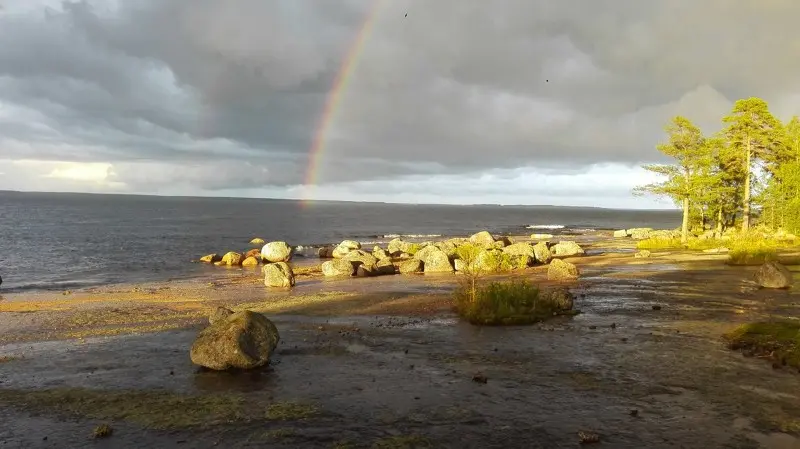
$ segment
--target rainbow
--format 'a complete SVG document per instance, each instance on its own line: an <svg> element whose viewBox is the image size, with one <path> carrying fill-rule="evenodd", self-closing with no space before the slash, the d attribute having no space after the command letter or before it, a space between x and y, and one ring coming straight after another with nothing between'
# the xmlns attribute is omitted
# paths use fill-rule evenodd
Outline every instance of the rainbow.
<svg viewBox="0 0 800 449"><path fill-rule="evenodd" d="M378 13L385 0L374 0L373 6L369 9L361 26L346 54L327 96L318 126L316 127L312 144L308 152L309 158L304 180L304 192L302 200L306 201L311 200L316 186L323 157L328 132L334 120L342 99L363 51L367 39L370 35Z"/></svg>

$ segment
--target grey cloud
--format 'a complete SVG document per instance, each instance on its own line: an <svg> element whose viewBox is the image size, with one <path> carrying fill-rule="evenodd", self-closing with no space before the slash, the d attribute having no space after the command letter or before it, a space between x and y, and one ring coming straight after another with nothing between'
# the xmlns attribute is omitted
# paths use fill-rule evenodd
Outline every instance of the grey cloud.
<svg viewBox="0 0 800 449"><path fill-rule="evenodd" d="M758 3L745 0L582 1L520 0L384 0L330 125L319 181L327 183L389 179L415 174L436 175L483 173L499 168L534 167L559 173L581 173L596 162L640 163L659 159L653 145L662 138L662 126L671 115L686 114L711 132L737 97L758 95L772 101L800 91L800 59L793 57L800 34L794 23L800 11L800 2L785 0ZM174 184L213 190L293 185L303 182L311 146L328 93L373 1L148 0L110 3L98 0L63 3L60 10L20 13L0 12L0 42L14 42L0 47L0 104L16 113L0 113L2 157L9 159L38 159L112 162L121 183L138 188L162 189Z"/></svg>

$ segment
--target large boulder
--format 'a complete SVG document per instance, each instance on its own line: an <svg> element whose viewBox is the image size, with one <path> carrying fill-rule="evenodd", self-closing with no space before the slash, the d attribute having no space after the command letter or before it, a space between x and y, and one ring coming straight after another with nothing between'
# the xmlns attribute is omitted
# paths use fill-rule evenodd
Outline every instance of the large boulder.
<svg viewBox="0 0 800 449"><path fill-rule="evenodd" d="M390 259L382 259L377 262L376 268L377 266L377 274L382 275L391 275L396 274L397 270L395 266Z"/></svg>
<svg viewBox="0 0 800 449"><path fill-rule="evenodd" d="M256 237L258 238L253 238L250 242L250 244L257 246L262 246L266 243L264 239L260 238Z"/></svg>
<svg viewBox="0 0 800 449"><path fill-rule="evenodd" d="M378 275L378 270L377 265L378 259L368 252L361 250L352 250L341 259L348 261L355 267L355 274L359 277L368 277Z"/></svg>
<svg viewBox="0 0 800 449"><path fill-rule="evenodd" d="M454 269L450 259L444 251L435 248L431 251L426 255L428 256L423 260L424 270L425 273L452 273Z"/></svg>
<svg viewBox="0 0 800 449"><path fill-rule="evenodd" d="M269 287L284 288L294 287L295 283L295 278L292 270L290 266L284 262L278 262L276 263L268 264L263 267L264 281L265 286Z"/></svg>
<svg viewBox="0 0 800 449"><path fill-rule="evenodd" d="M533 259L536 259L534 248L531 244L527 243L515 243L510 245L503 248L502 251L506 254L513 256L528 256Z"/></svg>
<svg viewBox="0 0 800 449"><path fill-rule="evenodd" d="M413 244L402 240L398 238L390 240L387 245L387 249L388 253L393 255L397 253L409 253L411 249Z"/></svg>
<svg viewBox="0 0 800 449"><path fill-rule="evenodd" d="M212 313L209 317L209 324L213 324L219 321L225 320L230 316L234 314L234 312L227 308L220 306L219 305Z"/></svg>
<svg viewBox="0 0 800 449"><path fill-rule="evenodd" d="M240 266L243 261L243 257L241 253L235 252L228 252L222 257L221 261L221 265L236 266Z"/></svg>
<svg viewBox="0 0 800 449"><path fill-rule="evenodd" d="M330 246L323 246L318 249L318 257L321 259L329 259L333 258L333 255L334 247Z"/></svg>
<svg viewBox="0 0 800 449"><path fill-rule="evenodd" d="M250 256L250 257L245 258L242 263L243 268L244 267L251 267L258 266L259 264L259 259L255 257Z"/></svg>
<svg viewBox="0 0 800 449"><path fill-rule="evenodd" d="M628 230L616 230L618 231L614 231L613 236L615 238L623 238L628 236L627 231Z"/></svg>
<svg viewBox="0 0 800 449"><path fill-rule="evenodd" d="M576 280L579 276L579 270L574 264L558 259L553 259L548 267L547 276L548 280L560 281L569 280Z"/></svg>
<svg viewBox="0 0 800 449"><path fill-rule="evenodd" d="M350 261L342 259L334 259L322 263L321 267L324 277L352 277L355 272L354 265Z"/></svg>
<svg viewBox="0 0 800 449"><path fill-rule="evenodd" d="M387 251L386 251L382 248L378 246L373 247L372 255L378 260L383 260L390 259L391 257Z"/></svg>
<svg viewBox="0 0 800 449"><path fill-rule="evenodd" d="M626 234L632 238L636 240L642 240L650 238L651 234L654 230L651 228L633 228L626 230Z"/></svg>
<svg viewBox="0 0 800 449"><path fill-rule="evenodd" d="M198 260L201 262L206 263L213 263L221 261L222 257L215 253L214 254L210 254L202 257Z"/></svg>
<svg viewBox="0 0 800 449"><path fill-rule="evenodd" d="M782 289L791 287L793 282L792 273L783 265L775 261L769 261L762 265L757 272L755 276L756 283L763 288Z"/></svg>
<svg viewBox="0 0 800 449"><path fill-rule="evenodd" d="M430 246L430 245L422 248L413 255L413 258L420 260L425 261L428 256L432 253L439 252L444 252L435 246Z"/></svg>
<svg viewBox="0 0 800 449"><path fill-rule="evenodd" d="M574 241L561 241L552 247L551 250L555 257L567 257L584 255L585 253L583 249Z"/></svg>
<svg viewBox="0 0 800 449"><path fill-rule="evenodd" d="M341 259L348 260L356 266L360 264L371 266L375 266L379 260L374 256L366 251L360 250L353 250L343 257Z"/></svg>
<svg viewBox="0 0 800 449"><path fill-rule="evenodd" d="M193 363L213 370L246 369L258 368L267 364L280 339L277 329L273 323L263 315L249 311L244 311L229 315L225 318L216 321L205 329L198 335L191 348L190 356Z"/></svg>
<svg viewBox="0 0 800 449"><path fill-rule="evenodd" d="M253 257L258 259L262 259L261 251L263 250L256 248L248 251L243 255L244 259L246 259L250 257Z"/></svg>
<svg viewBox="0 0 800 449"><path fill-rule="evenodd" d="M402 274L423 273L423 266L424 266L423 262L417 259L411 259L404 262L400 263L399 268L399 272Z"/></svg>
<svg viewBox="0 0 800 449"><path fill-rule="evenodd" d="M261 252L262 258L269 262L275 263L278 262L287 262L291 260L293 252L293 248L286 243L286 242L279 241L275 242L269 242L262 248Z"/></svg>
<svg viewBox="0 0 800 449"><path fill-rule="evenodd" d="M554 288L547 290L542 290L540 294L547 296L550 301L555 305L558 311L571 311L574 307L574 296L567 288Z"/></svg>
<svg viewBox="0 0 800 449"><path fill-rule="evenodd" d="M361 250L361 243L350 240L345 240L335 247L332 253L333 258L343 258L352 251Z"/></svg>
<svg viewBox="0 0 800 449"><path fill-rule="evenodd" d="M439 242L434 245L437 248L445 252L450 258L454 258L456 254L457 246L454 242L448 241L442 241L444 242Z"/></svg>
<svg viewBox="0 0 800 449"><path fill-rule="evenodd" d="M481 231L476 233L469 237L469 242L475 245L482 246L488 248L494 247L495 241L494 237L487 231Z"/></svg>
<svg viewBox="0 0 800 449"><path fill-rule="evenodd" d="M547 242L540 242L533 246L534 256L536 261L543 264L548 264L552 259L552 253L547 244Z"/></svg>

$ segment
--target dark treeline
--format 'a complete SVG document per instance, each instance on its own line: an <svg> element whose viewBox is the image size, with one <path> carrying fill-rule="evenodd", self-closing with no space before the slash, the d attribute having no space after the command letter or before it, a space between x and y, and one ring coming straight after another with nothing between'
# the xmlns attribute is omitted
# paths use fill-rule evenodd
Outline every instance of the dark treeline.
<svg viewBox="0 0 800 449"><path fill-rule="evenodd" d="M646 169L664 176L665 181L636 188L636 193L650 193L668 196L683 208L682 240L686 242L690 229L714 229L721 233L726 229L739 225L744 233L753 227L755 217L761 227L795 233L800 229L800 119L794 117L787 123L783 123L770 113L767 103L759 97L737 100L731 113L722 119L724 129L708 137L686 117L676 116L666 127L668 142L658 145L658 150L676 160L671 164L645 165Z"/></svg>

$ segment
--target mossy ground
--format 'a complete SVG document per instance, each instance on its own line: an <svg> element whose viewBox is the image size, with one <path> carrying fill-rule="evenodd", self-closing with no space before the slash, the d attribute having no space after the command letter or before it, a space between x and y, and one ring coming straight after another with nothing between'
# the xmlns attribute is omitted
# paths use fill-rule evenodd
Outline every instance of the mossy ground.
<svg viewBox="0 0 800 449"><path fill-rule="evenodd" d="M748 354L758 356L765 356L773 359L776 363L800 369L800 321L776 321L774 322L759 322L742 325L724 336L730 349L743 351Z"/></svg>
<svg viewBox="0 0 800 449"><path fill-rule="evenodd" d="M404 449L427 448L433 447L428 439L417 435L402 435L398 436L389 437L376 441L372 446L373 449Z"/></svg>
<svg viewBox="0 0 800 449"><path fill-rule="evenodd" d="M236 394L214 395L183 395L165 391L114 391L71 388L39 390L18 390L0 389L0 404L11 407L22 407L44 412L50 412L106 421L127 421L150 429L177 429L212 425L237 421L252 421L257 420L278 421L303 420L318 414L316 406L294 402L276 402L266 405L260 400L248 401L244 396Z"/></svg>

